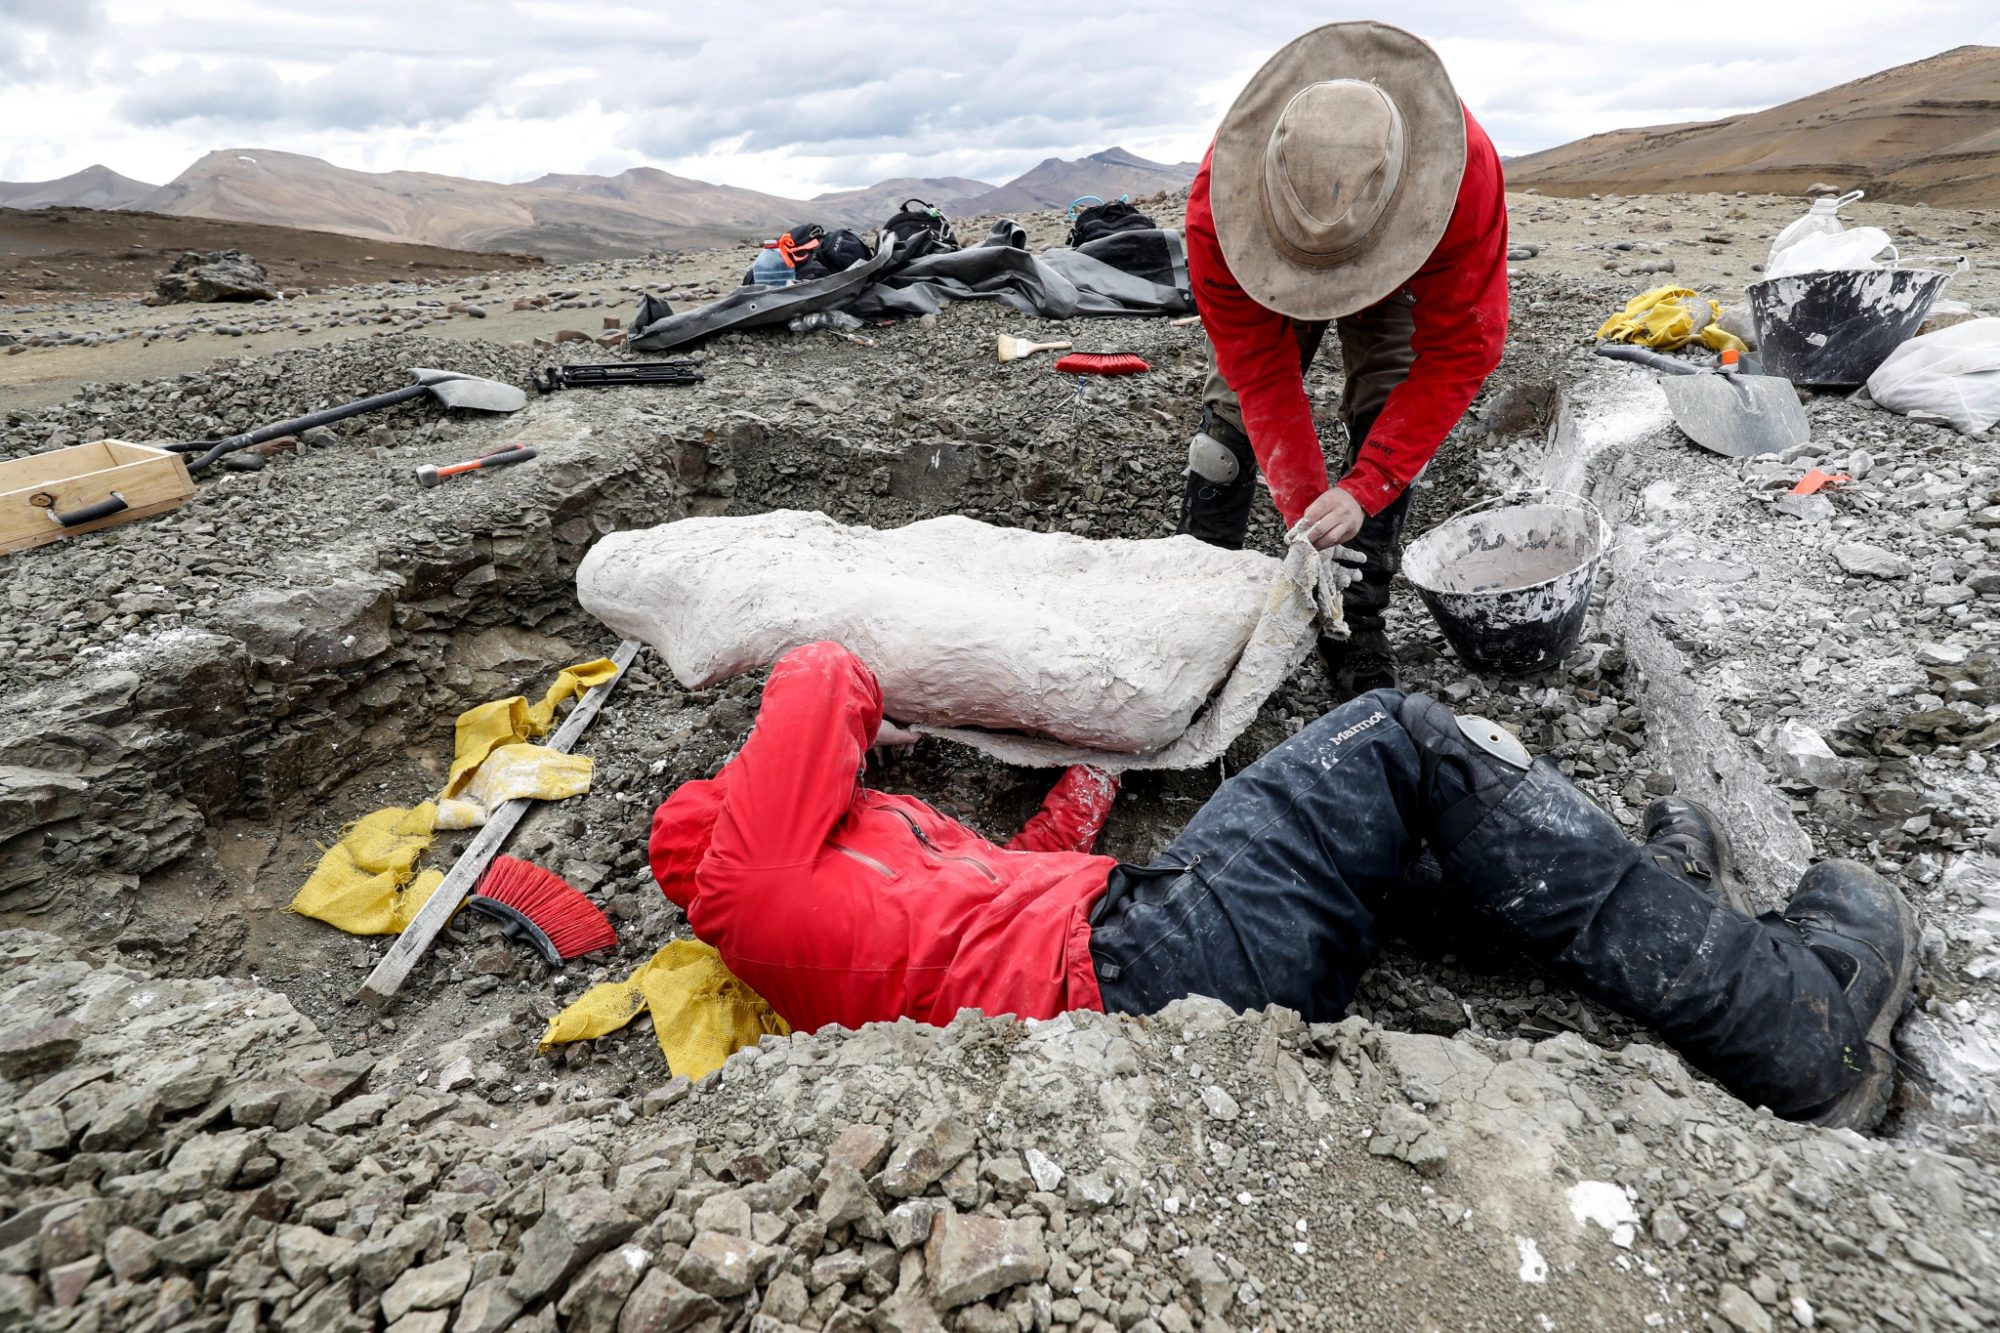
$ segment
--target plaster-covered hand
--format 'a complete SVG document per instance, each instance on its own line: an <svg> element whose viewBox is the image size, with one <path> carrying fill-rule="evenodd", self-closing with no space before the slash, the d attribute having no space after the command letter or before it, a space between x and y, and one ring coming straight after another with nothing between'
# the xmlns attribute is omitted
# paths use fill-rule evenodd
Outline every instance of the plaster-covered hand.
<svg viewBox="0 0 2000 1333"><path fill-rule="evenodd" d="M1301 534L1317 548L1323 550L1343 544L1358 533L1367 517L1359 502L1343 488L1333 486L1309 505L1295 531Z"/></svg>

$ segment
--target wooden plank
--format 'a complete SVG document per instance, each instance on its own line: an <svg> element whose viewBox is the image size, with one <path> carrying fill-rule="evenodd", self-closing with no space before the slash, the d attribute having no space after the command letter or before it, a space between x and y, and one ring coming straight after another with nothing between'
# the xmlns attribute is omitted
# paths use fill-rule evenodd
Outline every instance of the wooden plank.
<svg viewBox="0 0 2000 1333"><path fill-rule="evenodd" d="M25 488L45 486L50 483L121 465L121 461L108 447L108 440L70 446L0 462L0 492L9 492Z"/></svg>
<svg viewBox="0 0 2000 1333"><path fill-rule="evenodd" d="M194 494L194 483L181 456L164 450L114 441L104 441L10 461L14 464L37 464L34 476L19 468L5 476L10 487L0 494L0 554L21 550L161 513L178 506ZM114 515L68 528L51 521L49 505L34 502L53 498L56 512L71 512L111 497L114 492L126 499L127 508ZM83 472L75 470L84 463L95 464Z"/></svg>
<svg viewBox="0 0 2000 1333"><path fill-rule="evenodd" d="M534 798L520 798L506 802L489 814L488 820L417 914L371 972L358 996L378 1009L386 1007L417 962L470 893L494 855L532 804ZM612 659L619 672L612 679L592 688L572 711L548 746L566 754L595 716L632 661L640 645L635 639L621 642Z"/></svg>

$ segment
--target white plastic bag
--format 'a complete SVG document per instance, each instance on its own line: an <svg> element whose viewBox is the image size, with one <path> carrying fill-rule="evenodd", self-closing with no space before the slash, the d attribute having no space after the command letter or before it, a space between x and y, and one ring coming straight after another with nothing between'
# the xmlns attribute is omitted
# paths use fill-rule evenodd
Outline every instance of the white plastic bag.
<svg viewBox="0 0 2000 1333"><path fill-rule="evenodd" d="M2000 318L1978 318L1911 339L1896 348L1867 381L1868 394L1880 406L1903 414L1922 410L1945 418L1959 431L1974 435L2000 421Z"/></svg>
<svg viewBox="0 0 2000 1333"><path fill-rule="evenodd" d="M1889 235L1878 227L1861 227L1830 233L1808 236L1790 245L1767 266L1764 277L1768 279L1829 270L1862 270L1896 266L1899 254ZM1887 262L1881 260L1886 250Z"/></svg>
<svg viewBox="0 0 2000 1333"><path fill-rule="evenodd" d="M1783 253L1792 246L1811 237L1839 234L1845 227L1838 215L1839 208L1865 197L1862 191L1856 190L1838 197L1825 197L1815 200L1805 215L1795 220L1780 232L1773 242L1766 263L1767 276L1780 276L1771 271L1779 266ZM1810 271L1793 268L1789 272Z"/></svg>

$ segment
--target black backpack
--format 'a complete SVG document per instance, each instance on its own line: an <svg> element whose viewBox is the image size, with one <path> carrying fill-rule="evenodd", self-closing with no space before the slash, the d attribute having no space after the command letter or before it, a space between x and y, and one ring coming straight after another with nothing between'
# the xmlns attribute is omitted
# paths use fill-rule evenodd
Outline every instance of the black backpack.
<svg viewBox="0 0 2000 1333"><path fill-rule="evenodd" d="M797 270L798 280L806 280L841 272L855 264L872 257L872 251L853 230L837 229L824 234L812 259Z"/></svg>
<svg viewBox="0 0 2000 1333"><path fill-rule="evenodd" d="M1085 208L1076 213L1067 243L1072 249L1107 236L1129 231L1156 229L1155 221L1124 200L1113 200Z"/></svg>
<svg viewBox="0 0 2000 1333"><path fill-rule="evenodd" d="M903 202L898 212L883 224L880 244L886 246L893 243L909 260L926 254L955 251L960 245L949 220L937 208L922 200L908 199Z"/></svg>

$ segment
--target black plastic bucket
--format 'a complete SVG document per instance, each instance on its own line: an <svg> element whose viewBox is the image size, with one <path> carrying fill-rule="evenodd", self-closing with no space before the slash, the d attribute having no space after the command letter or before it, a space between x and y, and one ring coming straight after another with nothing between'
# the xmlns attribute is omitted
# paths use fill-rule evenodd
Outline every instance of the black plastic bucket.
<svg viewBox="0 0 2000 1333"><path fill-rule="evenodd" d="M1763 371L1804 385L1846 387L1863 384L1895 348L1914 334L1952 274L1937 269L1834 270L1790 275L1750 284L1748 295Z"/></svg>
<svg viewBox="0 0 2000 1333"><path fill-rule="evenodd" d="M1558 664L1579 641L1600 561L1609 545L1609 530L1597 509L1583 498L1558 491L1539 491L1524 497L1503 497L1463 510L1408 545L1402 567L1461 660L1476 671L1507 675L1537 672Z"/></svg>

